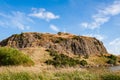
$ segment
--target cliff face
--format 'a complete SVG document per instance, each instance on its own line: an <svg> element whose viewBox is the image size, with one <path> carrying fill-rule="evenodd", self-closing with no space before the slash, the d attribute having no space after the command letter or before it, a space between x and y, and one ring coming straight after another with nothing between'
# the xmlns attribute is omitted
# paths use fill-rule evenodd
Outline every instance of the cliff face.
<svg viewBox="0 0 120 80"><path fill-rule="evenodd" d="M13 35L10 37L0 42L0 46L8 46L18 48L36 47L43 47L47 49L53 49L59 52L60 53L70 53L82 55L98 54L108 53L107 52L102 42L98 40L95 38L82 36L78 36L69 34L61 33L63 34L53 34L45 33L47 34L39 33L20 33L22 34L17 34Z"/></svg>

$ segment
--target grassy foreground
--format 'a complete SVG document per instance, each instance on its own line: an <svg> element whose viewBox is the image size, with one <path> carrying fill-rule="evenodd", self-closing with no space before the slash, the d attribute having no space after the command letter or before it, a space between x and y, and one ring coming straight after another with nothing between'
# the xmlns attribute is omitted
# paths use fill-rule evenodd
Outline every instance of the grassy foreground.
<svg viewBox="0 0 120 80"><path fill-rule="evenodd" d="M22 72L11 72L9 71L0 73L0 80L120 80L120 72L110 72L106 70L100 71L102 70L97 70L96 68L96 71L91 70L79 71L75 70L77 71L69 71L71 72L67 71L62 71L64 72L59 71L55 72L57 71L53 72L54 71L50 72L45 71L38 73Z"/></svg>
<svg viewBox="0 0 120 80"><path fill-rule="evenodd" d="M64 55L58 55L54 54L49 55L48 52L45 52L45 49L41 48L35 49L25 49L23 52L25 51L25 53L29 53L29 54L25 54L20 51L16 50L17 49L2 47L4 48L0 48L0 80L120 80L120 72L111 72L104 68L100 68L100 69L92 67L88 69L84 68L81 68L77 66L73 66L69 67L64 65L76 65L78 61L75 59L70 58ZM89 58L93 60L90 60L91 61L103 64L108 60L108 58L104 57L96 57L98 58L93 57L95 58ZM62 65L62 67L55 67L51 65L47 65L43 63L47 60L51 60L52 64L57 65L57 66ZM113 58L115 58L114 56L110 56L109 58L111 60L116 60ZM33 63L34 61L35 65L31 66L28 65L34 64ZM89 59L84 59L88 61ZM30 54L31 52L33 54ZM61 62L60 63L60 64L57 63ZM82 65L81 62L80 64ZM52 55L52 57L50 56ZM53 59L51 58L53 57ZM81 59L80 61L82 61ZM113 62L115 61L111 61ZM103 61L104 63L102 63ZM84 64L83 65L84 67ZM25 66L26 65L28 66Z"/></svg>

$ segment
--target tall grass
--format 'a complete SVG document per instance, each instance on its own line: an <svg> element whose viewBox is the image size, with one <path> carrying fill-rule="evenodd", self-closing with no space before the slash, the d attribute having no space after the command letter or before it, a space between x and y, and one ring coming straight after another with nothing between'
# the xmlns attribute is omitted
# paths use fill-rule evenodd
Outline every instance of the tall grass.
<svg viewBox="0 0 120 80"><path fill-rule="evenodd" d="M19 73L13 72L9 72L5 73L0 73L0 80L52 80L53 77L49 76L51 75L47 73L40 73L38 74L25 72L17 72Z"/></svg>
<svg viewBox="0 0 120 80"><path fill-rule="evenodd" d="M106 74L103 73L99 74L100 73L96 74L94 72L84 71L72 71L70 72L47 72L43 73L45 72L37 73L22 72L10 72L0 73L0 80L120 80L120 75L114 72L112 73L110 72Z"/></svg>
<svg viewBox="0 0 120 80"><path fill-rule="evenodd" d="M112 73L107 73L109 74L105 74L101 76L101 79L104 80L120 80L120 74Z"/></svg>
<svg viewBox="0 0 120 80"><path fill-rule="evenodd" d="M56 73L55 76L56 77L58 78L55 80L59 79L57 80L98 80L98 76L92 73L87 72L83 72L76 71L72 72L68 73L69 72L63 73L65 72L60 73Z"/></svg>
<svg viewBox="0 0 120 80"><path fill-rule="evenodd" d="M22 72L18 73L14 73L8 72L10 73L1 73L0 76L0 80L33 80L38 78L35 78L35 76L28 74L30 73Z"/></svg>
<svg viewBox="0 0 120 80"><path fill-rule="evenodd" d="M14 73L4 73L0 74L0 80L96 80L97 78L95 75L88 73L75 72L77 71L70 73L63 73L65 72L61 73L54 73L50 74L46 73L32 74L26 72Z"/></svg>

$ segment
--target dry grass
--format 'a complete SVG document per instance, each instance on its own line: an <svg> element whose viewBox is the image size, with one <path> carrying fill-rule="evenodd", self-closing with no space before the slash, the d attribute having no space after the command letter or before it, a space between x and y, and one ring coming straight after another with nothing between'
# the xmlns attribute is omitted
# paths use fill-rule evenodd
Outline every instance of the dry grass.
<svg viewBox="0 0 120 80"><path fill-rule="evenodd" d="M21 51L29 55L36 64L40 64L43 63L47 60L51 58L51 56L47 53L49 52L45 51L47 49L40 47L41 48L36 47L38 48L27 48L21 49Z"/></svg>
<svg viewBox="0 0 120 80"><path fill-rule="evenodd" d="M0 73L7 72L26 72L35 73L48 72L52 73L59 72L67 72L80 71L86 71L86 69L84 69L77 67L79 68L75 67L77 68L71 67L57 68L52 67L54 66L43 66L39 65L35 65L30 67L18 66L1 66L0 69Z"/></svg>
<svg viewBox="0 0 120 80"><path fill-rule="evenodd" d="M51 57L47 51L45 51L45 48L40 48L42 47L38 48L27 48L21 49L21 51L30 56L35 63L35 65L33 66L23 67L25 66L0 66L0 73L3 72L8 72L6 71L15 72L24 72L22 71L27 72L39 73L44 71L47 72L45 71L50 72L54 72L52 71L57 72L61 71L61 72L65 71L66 72L78 70L85 70L78 67L77 69L77 67L75 68L72 67L58 68L57 69L51 65L46 65L44 62L49 59L51 59Z"/></svg>
<svg viewBox="0 0 120 80"><path fill-rule="evenodd" d="M87 60L89 64L96 65L105 65L108 60L109 59L104 57L98 56L90 56L88 60Z"/></svg>
<svg viewBox="0 0 120 80"><path fill-rule="evenodd" d="M35 63L36 65L37 63L37 67L39 65L43 67L47 67L49 66L44 63L46 60L53 58L49 55L49 51L48 53L45 48L41 47L37 47L35 48L27 48L21 49L21 51L29 55ZM100 65L106 65L106 63L108 60L108 58L98 55L92 55L88 57L90 58L86 59L84 57L84 56L75 55L71 53L72 54L64 53L66 55L72 58L76 58L80 60L84 60L84 58L88 63L88 64L93 66ZM108 56L107 53L106 55Z"/></svg>
<svg viewBox="0 0 120 80"><path fill-rule="evenodd" d="M35 65L34 68L30 67L29 68L27 67L18 66L14 67L16 66L12 67L14 66L11 66L7 67L0 67L0 69L7 70L3 72L0 72L0 80L119 80L120 78L120 72L111 72L104 68L93 68L89 69L73 68L74 67L68 68L59 68L43 69L39 67L39 70L35 71ZM34 71L31 71L31 69L34 69ZM22 69L21 71L19 70ZM26 70L29 69L28 71Z"/></svg>

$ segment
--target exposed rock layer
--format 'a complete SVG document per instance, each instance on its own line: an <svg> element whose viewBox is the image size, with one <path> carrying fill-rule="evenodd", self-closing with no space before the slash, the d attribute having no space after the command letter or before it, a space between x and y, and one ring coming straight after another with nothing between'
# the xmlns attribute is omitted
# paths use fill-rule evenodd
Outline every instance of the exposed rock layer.
<svg viewBox="0 0 120 80"><path fill-rule="evenodd" d="M103 43L95 38L82 36L78 36L66 33L57 34L53 34L45 33L47 34L39 33L22 33L20 34L15 34L4 40L0 42L0 46L8 46L18 48L35 47L43 47L47 49L53 49L61 53L70 53L83 55L98 54L102 54L107 53L107 51L104 46Z"/></svg>

